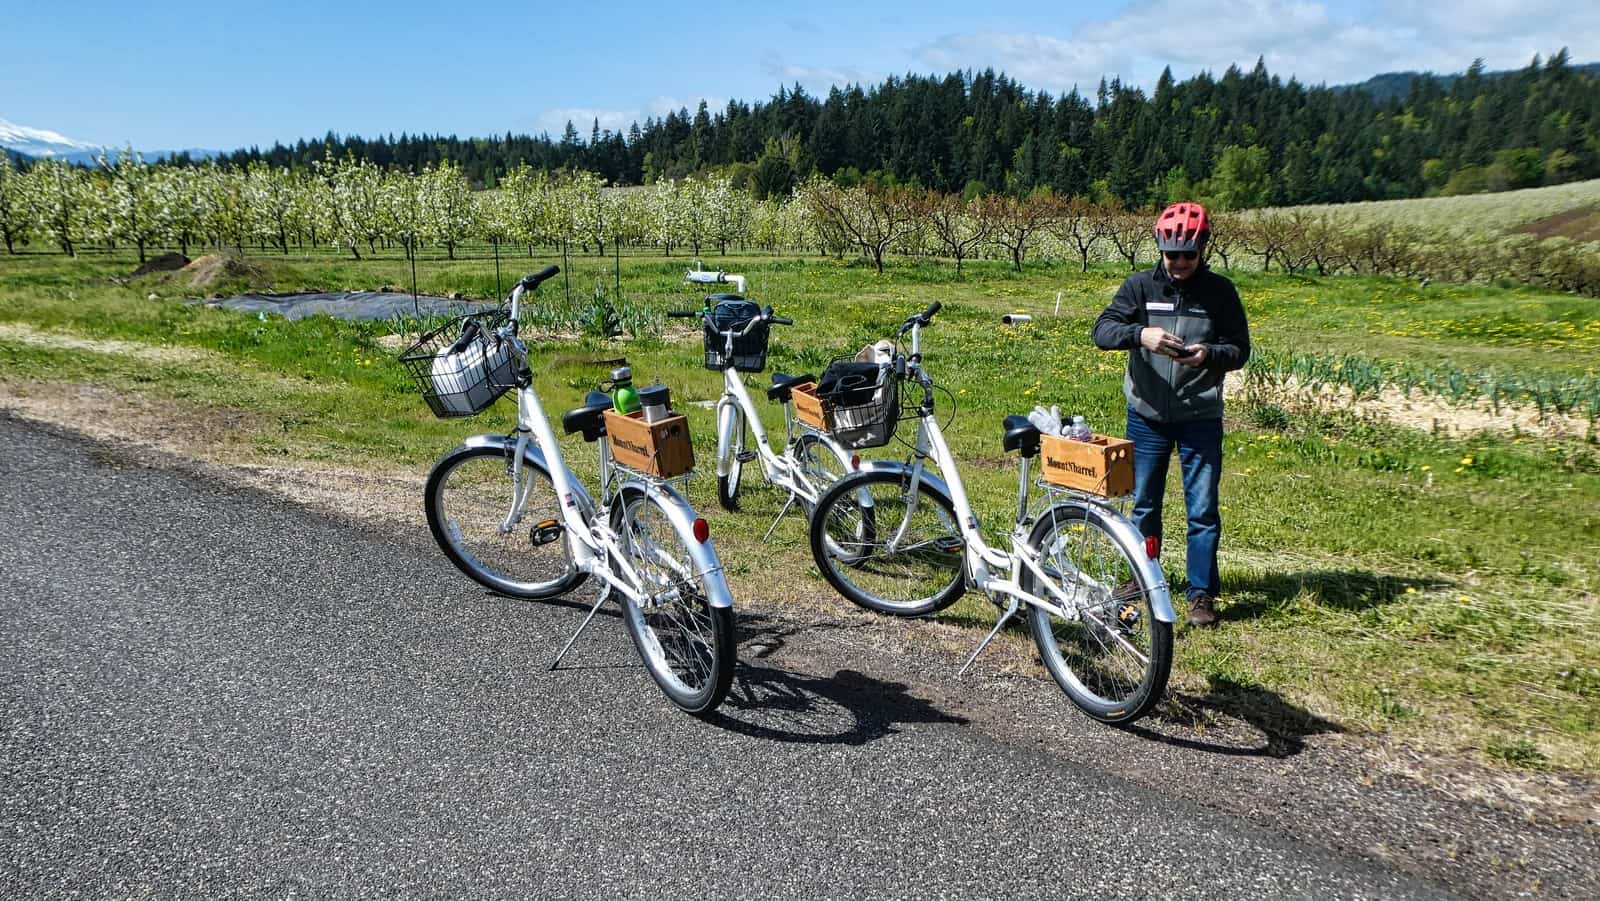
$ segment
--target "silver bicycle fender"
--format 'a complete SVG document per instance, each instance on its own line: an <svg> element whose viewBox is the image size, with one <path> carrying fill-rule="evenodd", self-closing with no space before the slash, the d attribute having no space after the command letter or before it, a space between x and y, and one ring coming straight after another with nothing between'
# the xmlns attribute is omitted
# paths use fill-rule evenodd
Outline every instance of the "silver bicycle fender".
<svg viewBox="0 0 1600 901"><path fill-rule="evenodd" d="M710 595L707 600L713 607L732 608L733 601L722 572L722 566L710 541L702 543L694 538L693 524L697 516L683 496L671 485L639 486L640 490L654 494L663 501L663 508L670 522L689 549L697 572L705 574L716 573L719 577L708 580Z"/></svg>
<svg viewBox="0 0 1600 901"><path fill-rule="evenodd" d="M515 447L515 436L484 434L470 437L461 443L463 448L492 447L504 452ZM585 519L592 519L596 507L583 484L569 470L567 476L580 509ZM542 450L530 441L526 447L523 456L526 463L534 466L548 474L550 469Z"/></svg>
<svg viewBox="0 0 1600 901"><path fill-rule="evenodd" d="M909 475L912 467L900 461L867 461L863 460L857 472L876 472L881 471L892 472ZM924 467L918 478L920 482L928 484L946 499L952 498L947 484L941 477Z"/></svg>
<svg viewBox="0 0 1600 901"><path fill-rule="evenodd" d="M735 451L735 443L740 411L736 402L729 395L725 394L717 403L716 414L718 426L718 455L716 463L718 478L728 476L732 456Z"/></svg>
<svg viewBox="0 0 1600 901"><path fill-rule="evenodd" d="M1127 546L1139 549L1134 555L1134 564L1140 568L1148 584L1155 586L1148 594L1152 613L1158 621L1170 624L1176 621L1170 590L1165 575L1156 561L1150 560L1143 552L1145 541L1132 522L1114 510L1091 504L1082 504L1098 514L1100 520L1116 539ZM1057 507L1050 507L1040 518L1048 517ZM1070 503L1059 506L1075 506Z"/></svg>

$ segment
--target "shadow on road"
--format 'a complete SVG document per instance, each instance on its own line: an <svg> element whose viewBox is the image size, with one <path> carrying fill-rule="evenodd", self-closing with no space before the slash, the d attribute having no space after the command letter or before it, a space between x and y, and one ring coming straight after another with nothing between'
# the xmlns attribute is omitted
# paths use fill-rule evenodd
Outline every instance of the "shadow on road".
<svg viewBox="0 0 1600 901"><path fill-rule="evenodd" d="M840 670L830 676L818 677L765 665L758 662L783 646L787 635L803 629L755 626L747 619L741 623L741 645L733 689L718 711L706 719L712 724L752 737L795 743L859 745L896 733L902 724L917 723L966 724L966 718L945 713L927 701L909 694L905 684L880 680L851 669Z"/></svg>
<svg viewBox="0 0 1600 901"><path fill-rule="evenodd" d="M1210 676L1208 693L1200 696L1171 691L1158 709L1158 715L1126 728L1132 734L1186 749L1233 756L1291 757L1304 750L1307 737L1344 731L1341 726L1288 702L1275 692L1234 682L1222 677ZM1195 737L1203 727L1209 734L1204 738Z"/></svg>

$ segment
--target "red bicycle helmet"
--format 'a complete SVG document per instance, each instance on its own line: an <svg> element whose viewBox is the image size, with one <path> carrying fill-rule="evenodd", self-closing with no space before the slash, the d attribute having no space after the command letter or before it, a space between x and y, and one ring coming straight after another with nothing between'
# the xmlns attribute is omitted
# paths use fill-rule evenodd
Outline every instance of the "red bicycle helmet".
<svg viewBox="0 0 1600 901"><path fill-rule="evenodd" d="M1206 211L1199 203L1181 202L1169 206L1161 213L1153 229L1158 251L1201 251L1211 231Z"/></svg>

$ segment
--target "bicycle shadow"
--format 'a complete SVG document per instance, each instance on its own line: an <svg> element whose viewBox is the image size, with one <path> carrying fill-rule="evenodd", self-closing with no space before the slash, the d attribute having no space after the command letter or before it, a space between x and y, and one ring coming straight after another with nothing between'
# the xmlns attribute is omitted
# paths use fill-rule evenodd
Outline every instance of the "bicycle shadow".
<svg viewBox="0 0 1600 901"><path fill-rule="evenodd" d="M741 623L743 637L733 689L718 711L705 718L709 723L746 736L789 743L859 745L897 733L901 725L915 723L967 724L967 718L945 713L931 703L909 693L907 684L880 680L854 670L842 669L827 677L814 676L756 663L782 647L786 636L811 629L793 628L759 628L753 631Z"/></svg>
<svg viewBox="0 0 1600 901"><path fill-rule="evenodd" d="M1345 732L1344 727L1287 701L1274 691L1242 684L1225 677L1208 676L1208 691L1204 696L1170 691L1157 709L1157 716L1124 728L1128 733L1180 748L1229 756L1250 756L1280 759L1294 756L1304 751L1308 737ZM1195 738L1196 729L1213 729L1218 735L1210 739Z"/></svg>
<svg viewBox="0 0 1600 901"><path fill-rule="evenodd" d="M1218 608L1218 619L1224 621L1238 621L1263 617L1303 596L1310 596L1320 605L1348 612L1360 612L1389 604L1403 597L1409 589L1420 592L1447 589L1453 584L1449 580L1401 577L1358 570L1315 570L1295 573L1270 573L1228 580L1227 589L1230 602Z"/></svg>

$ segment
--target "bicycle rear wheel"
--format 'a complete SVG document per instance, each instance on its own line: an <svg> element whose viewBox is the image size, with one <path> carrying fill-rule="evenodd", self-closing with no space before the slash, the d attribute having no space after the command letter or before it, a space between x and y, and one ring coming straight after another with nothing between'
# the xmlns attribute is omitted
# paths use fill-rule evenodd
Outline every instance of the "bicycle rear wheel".
<svg viewBox="0 0 1600 901"><path fill-rule="evenodd" d="M808 431L796 438L791 451L792 458L799 464L801 472L815 490L822 492L849 473L848 463L840 458L819 435ZM816 506L801 499L799 503L808 520L814 512Z"/></svg>
<svg viewBox="0 0 1600 901"><path fill-rule="evenodd" d="M710 605L711 583L722 579L721 572L698 572L690 546L696 539L676 526L663 500L633 486L624 486L612 511L612 526L619 536L621 553L643 582L642 590L650 600L641 606L623 594L620 598L625 623L651 677L671 701L692 714L703 715L715 709L726 696L732 682L736 651L732 609Z"/></svg>
<svg viewBox="0 0 1600 901"><path fill-rule="evenodd" d="M951 501L925 481L918 481L917 492L911 494L909 472L884 470L859 472L838 481L820 498L810 524L810 542L815 562L826 580L845 598L867 609L896 616L925 616L947 607L964 593L964 547Z"/></svg>
<svg viewBox="0 0 1600 901"><path fill-rule="evenodd" d="M1072 702L1091 717L1110 724L1128 724L1146 714L1162 696L1171 670L1172 625L1155 619L1148 596L1154 588L1136 562L1143 548L1121 537L1106 522L1115 514L1084 503L1053 506L1037 523L1027 543L1040 557L1040 566L1070 600L1064 604L1076 617L1062 617L1036 606L1029 607L1032 632L1041 657L1052 676ZM1052 597L1031 571L1024 569L1023 588L1037 596Z"/></svg>
<svg viewBox="0 0 1600 901"><path fill-rule="evenodd" d="M469 577L493 591L518 598L543 599L561 595L579 586L588 575L578 570L572 560L558 504L548 472L525 459L517 480L513 482L510 452L503 447L462 445L445 454L432 469L424 493L426 517L433 537L450 560ZM508 528L505 522L520 491L524 496L521 513Z"/></svg>

